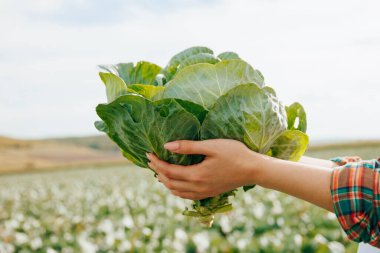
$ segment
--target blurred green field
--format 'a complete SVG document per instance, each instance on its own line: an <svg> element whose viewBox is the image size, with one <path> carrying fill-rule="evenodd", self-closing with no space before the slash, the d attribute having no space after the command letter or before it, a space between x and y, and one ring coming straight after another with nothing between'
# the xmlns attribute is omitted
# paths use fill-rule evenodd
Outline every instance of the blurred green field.
<svg viewBox="0 0 380 253"><path fill-rule="evenodd" d="M67 170L0 176L0 252L62 252L66 253L77 252L241 252L356 252L357 245L346 239L334 215L304 202L283 194L258 187L246 193L239 192L233 201L235 209L227 215L218 215L212 229L207 229L199 226L198 221L182 216L181 211L192 202L173 197L153 176L151 172L134 166L112 168ZM368 145L355 146L343 145L309 149L308 155L325 158L346 154L357 154L367 158L376 157L380 152L380 143Z"/></svg>

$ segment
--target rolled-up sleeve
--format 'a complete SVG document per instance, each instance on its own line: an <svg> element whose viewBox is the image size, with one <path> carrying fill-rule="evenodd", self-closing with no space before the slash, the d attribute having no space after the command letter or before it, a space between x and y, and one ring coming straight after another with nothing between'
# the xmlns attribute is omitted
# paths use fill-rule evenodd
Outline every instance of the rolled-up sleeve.
<svg viewBox="0 0 380 253"><path fill-rule="evenodd" d="M334 168L332 175L331 186L331 193L333 201L334 209L340 224L350 240L368 243L380 249L380 164L379 160L372 160L348 163L344 162L344 158L335 158L331 160L335 162L340 166Z"/></svg>

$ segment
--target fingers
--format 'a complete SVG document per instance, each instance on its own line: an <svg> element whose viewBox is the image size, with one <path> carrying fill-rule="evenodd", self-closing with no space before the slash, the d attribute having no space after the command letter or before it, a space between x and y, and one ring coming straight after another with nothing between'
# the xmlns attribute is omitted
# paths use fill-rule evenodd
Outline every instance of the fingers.
<svg viewBox="0 0 380 253"><path fill-rule="evenodd" d="M202 173L200 173L200 164L185 166L171 164L161 160L153 154L147 152L147 157L150 161L148 164L153 171L157 173L157 177L159 181L163 183L173 194L182 198L194 200L198 200L206 198L213 194L208 187L204 186L204 181Z"/></svg>
<svg viewBox="0 0 380 253"><path fill-rule="evenodd" d="M158 178L168 189L172 191L189 192L193 192L197 187L194 183L186 181L182 181L178 180L170 179L161 174L161 175L158 176Z"/></svg>
<svg viewBox="0 0 380 253"><path fill-rule="evenodd" d="M217 193L213 192L207 187L200 185L196 184L198 183L176 180L170 179L161 174L158 175L158 180L176 196L187 199L196 200L203 199L208 197L212 197L217 195Z"/></svg>
<svg viewBox="0 0 380 253"><path fill-rule="evenodd" d="M216 142L216 140L195 141L183 140L178 140L180 141L169 142L164 145L166 149L175 153L184 154L196 154L211 155L215 154Z"/></svg>
<svg viewBox="0 0 380 253"><path fill-rule="evenodd" d="M178 180L189 181L192 177L191 170L188 168L193 166L184 166L171 164L166 162L159 159L153 154L147 154L147 158L151 161L148 163L149 167L153 169L157 174L162 174L166 177L172 179Z"/></svg>
<svg viewBox="0 0 380 253"><path fill-rule="evenodd" d="M186 199L194 200L198 200L203 199L208 197L201 191L197 192L193 190L195 189L201 189L196 185L185 181L173 180L168 178L161 174L157 176L157 177L160 182L164 184L166 188L167 188L171 191L173 195Z"/></svg>
<svg viewBox="0 0 380 253"><path fill-rule="evenodd" d="M203 195L192 192L187 192L175 191L176 190L172 191L173 195L186 199L194 200L198 200L206 198L206 196L203 196Z"/></svg>

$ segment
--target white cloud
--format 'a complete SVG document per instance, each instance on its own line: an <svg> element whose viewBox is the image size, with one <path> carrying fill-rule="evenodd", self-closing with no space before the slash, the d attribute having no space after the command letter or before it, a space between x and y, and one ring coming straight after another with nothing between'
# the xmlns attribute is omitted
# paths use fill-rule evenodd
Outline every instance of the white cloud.
<svg viewBox="0 0 380 253"><path fill-rule="evenodd" d="M122 17L110 23L97 22L89 23L63 23L59 20L31 15L36 12L29 6L19 9L16 2L12 5L0 0L0 27L5 35L0 41L0 111L4 121L0 126L0 133L20 137L40 137L60 135L95 134L92 123L96 118L94 110L95 104L104 100L103 88L98 79L95 68L97 64L127 61L148 60L164 65L171 55L187 47L195 45L206 45L218 52L225 50L233 50L262 71L266 77L267 83L275 88L282 99L287 103L297 100L303 103L308 112L311 139L380 137L375 124L379 124L377 98L380 80L377 68L380 64L379 28L380 18L377 12L380 6L377 1L299 1L227 0L208 3L193 1L194 5L190 6L190 1L163 1L175 6L167 6L167 11L163 11L163 6L146 8L146 2L128 1L128 5L119 6L122 12L114 11ZM61 11L62 3L56 0L40 8L47 14ZM113 16L113 12L105 12L103 18ZM372 124L362 123L369 117ZM88 3L83 2L79 9Z"/></svg>
<svg viewBox="0 0 380 253"><path fill-rule="evenodd" d="M59 10L63 5L64 0L31 0L29 1L25 1L27 2L27 6L32 12L39 13L43 13L55 11Z"/></svg>

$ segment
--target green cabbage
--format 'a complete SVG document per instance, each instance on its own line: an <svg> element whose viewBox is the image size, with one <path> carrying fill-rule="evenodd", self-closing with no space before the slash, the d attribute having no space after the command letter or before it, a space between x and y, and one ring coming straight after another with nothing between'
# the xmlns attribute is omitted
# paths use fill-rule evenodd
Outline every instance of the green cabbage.
<svg viewBox="0 0 380 253"><path fill-rule="evenodd" d="M130 63L100 66L100 77L106 87L108 103L97 105L96 111L102 121L95 122L96 129L106 133L120 148L122 153L128 160L141 167L148 168L146 155L147 151L153 153L161 159L174 164L188 165L201 162L204 157L200 155L184 155L172 153L163 148L164 143L176 140L201 140L222 138L239 140L253 151L282 159L297 161L306 150L308 143L306 132L306 114L299 102L286 107L281 103L273 89L264 85L264 78L260 71L255 69L233 52L225 52L215 56L211 49L204 47L194 47L185 50L172 57L168 64L163 68L151 63L143 61L136 64ZM186 209L183 214L199 218L202 223L211 226L215 213L223 213L233 209L228 197L235 195L235 190L194 202L191 210ZM243 186L245 191L255 186Z"/></svg>

